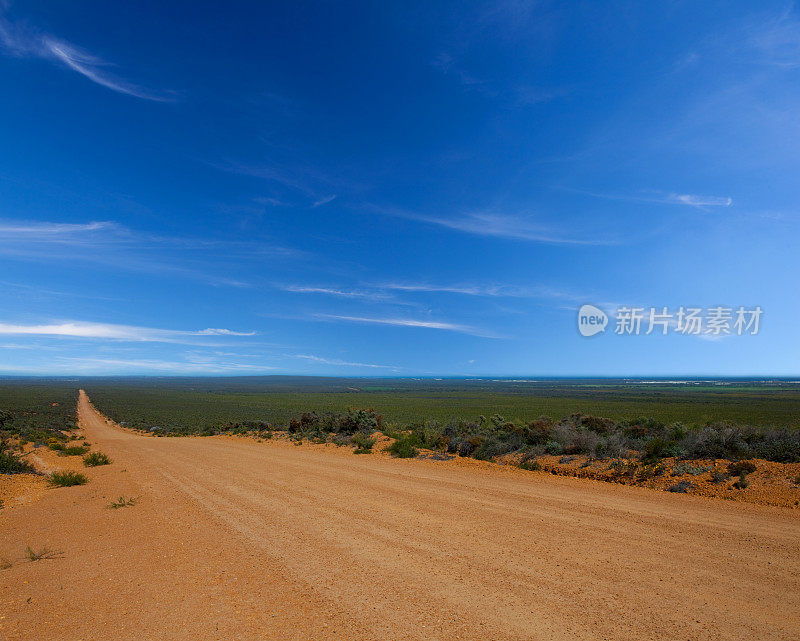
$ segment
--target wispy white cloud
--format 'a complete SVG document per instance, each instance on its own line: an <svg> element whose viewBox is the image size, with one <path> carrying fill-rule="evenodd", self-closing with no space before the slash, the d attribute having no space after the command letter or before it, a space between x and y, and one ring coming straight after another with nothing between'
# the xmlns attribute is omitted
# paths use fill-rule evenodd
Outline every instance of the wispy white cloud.
<svg viewBox="0 0 800 641"><path fill-rule="evenodd" d="M382 300L387 298L386 294L374 291L355 290L351 290L328 287L305 286L291 285L284 285L279 288L288 292L306 294L318 294L351 299L357 299Z"/></svg>
<svg viewBox="0 0 800 641"><path fill-rule="evenodd" d="M331 202L338 196L334 195L328 196L315 201L312 205L312 208L316 208Z"/></svg>
<svg viewBox="0 0 800 641"><path fill-rule="evenodd" d="M547 286L488 285L465 284L451 285L420 283L409 283L392 282L377 285L377 287L390 290L413 292L447 293L460 295L484 297L535 298L567 300L572 301L587 300L589 296Z"/></svg>
<svg viewBox="0 0 800 641"><path fill-rule="evenodd" d="M251 336L256 335L256 331L243 332L220 328L208 328L196 332L197 335L212 336Z"/></svg>
<svg viewBox="0 0 800 641"><path fill-rule="evenodd" d="M398 209L370 205L365 208L383 215L393 216L435 225L465 233L476 235L559 245L573 245L594 246L619 244L616 239L603 236L597 233L568 231L546 223L531 215L510 215L491 212L474 212L448 217L419 214Z"/></svg>
<svg viewBox="0 0 800 641"><path fill-rule="evenodd" d="M432 329L450 331L488 338L501 338L500 336L470 326L445 322L423 320L404 318L381 318L326 314L316 314L315 317L321 320L327 320L337 322L349 322L356 323Z"/></svg>
<svg viewBox="0 0 800 641"><path fill-rule="evenodd" d="M64 368L70 373L99 373L127 371L157 371L167 373L195 373L200 374L209 373L254 372L274 370L274 366L259 365L247 363L217 361L213 360L203 361L173 361L158 359L123 359L92 357L59 357L57 360L64 364L60 367L56 364L56 370ZM13 371L13 365L0 365L0 371Z"/></svg>
<svg viewBox="0 0 800 641"><path fill-rule="evenodd" d="M714 207L730 207L733 203L732 198L728 197L707 196L692 194L670 194L666 201L669 202L697 207L711 206Z"/></svg>
<svg viewBox="0 0 800 641"><path fill-rule="evenodd" d="M617 244L614 240L601 238L594 236L586 236L572 235L539 222L532 216L518 216L476 212L453 218L425 217L419 217L419 220L469 234L537 242L546 244L569 245L581 245L592 246Z"/></svg>
<svg viewBox="0 0 800 641"><path fill-rule="evenodd" d="M152 273L202 281L214 286L248 288L254 286L251 282L224 274L210 273L207 266L214 263L211 257L219 256L227 266L235 265L237 260L243 271L252 271L248 264L253 260L307 257L306 253L286 247L256 240L232 241L181 236L162 236L135 231L112 221L81 223L66 223L39 221L0 220L0 255L7 258L45 262L87 262L98 263L113 269Z"/></svg>
<svg viewBox="0 0 800 641"><path fill-rule="evenodd" d="M231 330L210 328L202 330L174 330L137 326L79 321L67 321L49 324L23 325L0 322L0 335L31 335L91 339L101 339L138 342L155 342L195 344L199 337L214 336L253 336L256 332L238 332Z"/></svg>
<svg viewBox="0 0 800 641"><path fill-rule="evenodd" d="M48 51L58 60L67 66L95 83L117 92L148 100L162 102L170 102L176 100L176 94L172 92L156 92L115 77L103 71L102 67L108 67L108 63L65 42L45 37L43 41Z"/></svg>
<svg viewBox="0 0 800 641"><path fill-rule="evenodd" d="M0 221L0 235L9 236L14 235L40 237L41 238L67 236L75 234L115 228L115 224L107 221L79 224L44 222L36 222Z"/></svg>
<svg viewBox="0 0 800 641"><path fill-rule="evenodd" d="M356 367L371 368L397 370L402 369L396 366L372 364L356 362L350 362L337 359L330 359L313 355L305 354L290 354L288 357L306 360L327 365Z"/></svg>
<svg viewBox="0 0 800 641"><path fill-rule="evenodd" d="M174 101L176 96L175 92L167 91L157 92L122 79L107 71L111 64L65 41L43 33L24 24L11 22L1 15L2 10L0 7L0 46L7 54L19 57L39 58L59 64L76 72L95 83L116 92L147 100L162 102Z"/></svg>
<svg viewBox="0 0 800 641"><path fill-rule="evenodd" d="M763 65L786 69L793 69L800 66L800 24L794 3L788 3L780 13L751 16L738 28L727 34L711 39L710 46L722 51L730 57L732 53L742 56L745 60Z"/></svg>
<svg viewBox="0 0 800 641"><path fill-rule="evenodd" d="M714 196L671 192L667 193L656 191L629 194L607 193L589 191L578 189L566 189L568 191L602 199L634 202L664 204L683 205L701 208L706 207L728 207L733 205L733 199L728 196Z"/></svg>
<svg viewBox="0 0 800 641"><path fill-rule="evenodd" d="M254 160L244 160L227 157L206 162L209 166L228 173L260 179L274 184L273 187L284 188L285 192L279 199L276 194L267 198L260 197L255 201L264 204L284 206L306 204L313 208L319 207L328 203L339 197L337 193L330 192L341 189L348 190L361 189L364 185L352 179L339 175L331 175L310 159L313 155L313 150L308 150L306 155L301 156L296 152L287 154L282 158L273 158Z"/></svg>
<svg viewBox="0 0 800 641"><path fill-rule="evenodd" d="M391 290L414 292L449 293L477 296L494 296L499 295L500 287L491 287L464 285L437 285L418 283L402 283L395 282L378 285L378 287Z"/></svg>

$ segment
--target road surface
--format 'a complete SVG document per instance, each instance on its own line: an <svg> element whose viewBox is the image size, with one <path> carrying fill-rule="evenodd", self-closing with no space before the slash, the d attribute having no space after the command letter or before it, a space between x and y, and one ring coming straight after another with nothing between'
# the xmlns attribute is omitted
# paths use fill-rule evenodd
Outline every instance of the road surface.
<svg viewBox="0 0 800 641"><path fill-rule="evenodd" d="M13 567L0 571L0 639L226 639L550 639L800 639L800 522L797 511L713 500L518 470L472 461L395 460L383 455L354 456L349 449L229 438L155 438L140 436L108 423L80 392L79 413L87 440L113 458L113 465L86 470L91 482L83 487L53 489L29 505L0 510L0 556L12 557ZM26 545L56 549L59 557L33 562L20 560ZM107 504L121 495L141 498L135 506L113 510Z"/></svg>

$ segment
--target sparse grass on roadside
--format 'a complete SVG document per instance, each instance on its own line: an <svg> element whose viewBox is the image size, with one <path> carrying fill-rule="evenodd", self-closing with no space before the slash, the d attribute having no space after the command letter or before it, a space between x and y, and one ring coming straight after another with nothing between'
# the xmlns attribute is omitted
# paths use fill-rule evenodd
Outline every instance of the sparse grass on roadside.
<svg viewBox="0 0 800 641"><path fill-rule="evenodd" d="M51 486L58 487L67 487L87 484L88 480L87 477L81 473L69 470L71 471L64 471L54 472L48 476L48 481Z"/></svg>
<svg viewBox="0 0 800 641"><path fill-rule="evenodd" d="M5 570L10 568L13 566L13 562L12 562L8 559L4 557L0 557L0 570Z"/></svg>
<svg viewBox="0 0 800 641"><path fill-rule="evenodd" d="M101 452L92 452L85 455L83 459L83 462L86 467L93 467L105 465L109 465L112 461L107 455Z"/></svg>
<svg viewBox="0 0 800 641"><path fill-rule="evenodd" d="M47 547L43 547L38 551L36 551L29 546L26 546L25 555L30 562L34 562L46 559L55 559L59 554Z"/></svg>
<svg viewBox="0 0 800 641"><path fill-rule="evenodd" d="M117 501L113 501L108 505L109 509L117 509L125 507L132 506L136 505L139 499L134 497L126 498L124 496L120 496Z"/></svg>
<svg viewBox="0 0 800 641"><path fill-rule="evenodd" d="M402 435L386 449L393 457L400 458L414 458L420 453L413 444L409 435Z"/></svg>
<svg viewBox="0 0 800 641"><path fill-rule="evenodd" d="M538 471L542 469L541 464L536 460L528 460L520 463L519 466L520 469L531 471Z"/></svg>

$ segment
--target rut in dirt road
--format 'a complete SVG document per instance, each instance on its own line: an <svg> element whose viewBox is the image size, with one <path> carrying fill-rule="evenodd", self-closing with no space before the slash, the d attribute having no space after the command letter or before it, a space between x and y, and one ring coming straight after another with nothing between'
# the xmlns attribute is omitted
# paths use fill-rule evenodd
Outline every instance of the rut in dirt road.
<svg viewBox="0 0 800 641"><path fill-rule="evenodd" d="M263 443L237 438L146 438L105 422L81 392L78 409L87 438L114 458L114 465L92 471L90 484L14 510L5 533L20 542L38 537L59 545L65 555L46 566L20 565L0 574L9 615L0 628L9 638L54 639L94 638L213 639L452 639L797 639L800 635L800 519L787 510L693 498L461 461L394 460L380 455L358 456L334 447ZM104 510L102 499L120 492L143 497L134 508ZM11 620L17 624L20 636L10 636ZM35 609L23 602L34 591Z"/></svg>

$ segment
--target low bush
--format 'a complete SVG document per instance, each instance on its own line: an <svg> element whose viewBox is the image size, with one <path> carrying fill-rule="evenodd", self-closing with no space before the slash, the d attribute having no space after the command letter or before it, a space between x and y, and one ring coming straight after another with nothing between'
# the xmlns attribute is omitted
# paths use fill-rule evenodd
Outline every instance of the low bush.
<svg viewBox="0 0 800 641"><path fill-rule="evenodd" d="M652 465L646 465L640 469L637 475L637 479L642 480L646 480L654 478L663 475L665 471L664 465L660 463Z"/></svg>
<svg viewBox="0 0 800 641"><path fill-rule="evenodd" d="M352 436L351 440L354 445L356 445L356 449L354 453L358 454L362 454L371 452L372 448L375 444L376 440L363 433L357 433Z"/></svg>
<svg viewBox="0 0 800 641"><path fill-rule="evenodd" d="M800 462L800 430L796 430L790 431L786 429L782 429L764 432L759 438L755 439L751 447L753 454L759 458L777 462L789 463L792 462Z"/></svg>
<svg viewBox="0 0 800 641"><path fill-rule="evenodd" d="M88 467L92 467L106 465L110 464L113 461L107 455L101 452L92 452L85 455L83 459L84 466Z"/></svg>
<svg viewBox="0 0 800 641"><path fill-rule="evenodd" d="M667 488L667 491L677 493L688 493L690 489L694 488L694 484L686 480L683 480Z"/></svg>
<svg viewBox="0 0 800 641"><path fill-rule="evenodd" d="M351 436L344 434L336 434L331 438L331 442L339 447L349 445L351 442Z"/></svg>
<svg viewBox="0 0 800 641"><path fill-rule="evenodd" d="M415 458L419 453L416 447L413 445L412 440L407 434L400 437L386 449L393 457L400 458Z"/></svg>
<svg viewBox="0 0 800 641"><path fill-rule="evenodd" d="M661 437L655 437L646 442L642 458L643 462L650 463L656 462L662 459L677 456L680 451L678 445L674 442Z"/></svg>
<svg viewBox="0 0 800 641"><path fill-rule="evenodd" d="M65 446L58 449L58 454L61 456L83 456L89 451L89 447L79 446Z"/></svg>
<svg viewBox="0 0 800 641"><path fill-rule="evenodd" d="M72 471L64 471L62 472L55 472L49 475L48 482L55 487L67 487L86 484L88 481L87 477L78 472Z"/></svg>
<svg viewBox="0 0 800 641"><path fill-rule="evenodd" d="M727 470L730 475L735 476L743 476L749 473L756 471L756 465L750 461L738 461L728 465Z"/></svg>
<svg viewBox="0 0 800 641"><path fill-rule="evenodd" d="M684 461L681 461L674 464L671 475L674 476L680 476L685 474L689 474L694 476L702 474L711 470L711 466L696 466Z"/></svg>
<svg viewBox="0 0 800 641"><path fill-rule="evenodd" d="M558 455L562 453L563 449L561 444L556 441L551 440L546 442L544 447L547 454L554 455Z"/></svg>
<svg viewBox="0 0 800 641"><path fill-rule="evenodd" d="M542 466L539 461L535 460L527 460L529 461L524 461L519 464L519 467L522 469L532 471L538 471L542 469Z"/></svg>
<svg viewBox="0 0 800 641"><path fill-rule="evenodd" d="M741 428L725 424L715 424L688 434L686 438L687 442L687 454L689 458L698 459L740 458L749 454L750 450Z"/></svg>
<svg viewBox="0 0 800 641"><path fill-rule="evenodd" d="M0 452L0 473L5 474L28 473L36 473L34 466L9 450L4 450Z"/></svg>
<svg viewBox="0 0 800 641"><path fill-rule="evenodd" d="M749 485L749 481L747 478L746 474L741 474L738 480L733 483L733 487L737 489L746 489Z"/></svg>
<svg viewBox="0 0 800 641"><path fill-rule="evenodd" d="M717 469L711 470L711 481L716 484L718 484L726 482L730 479L730 475L726 472Z"/></svg>

